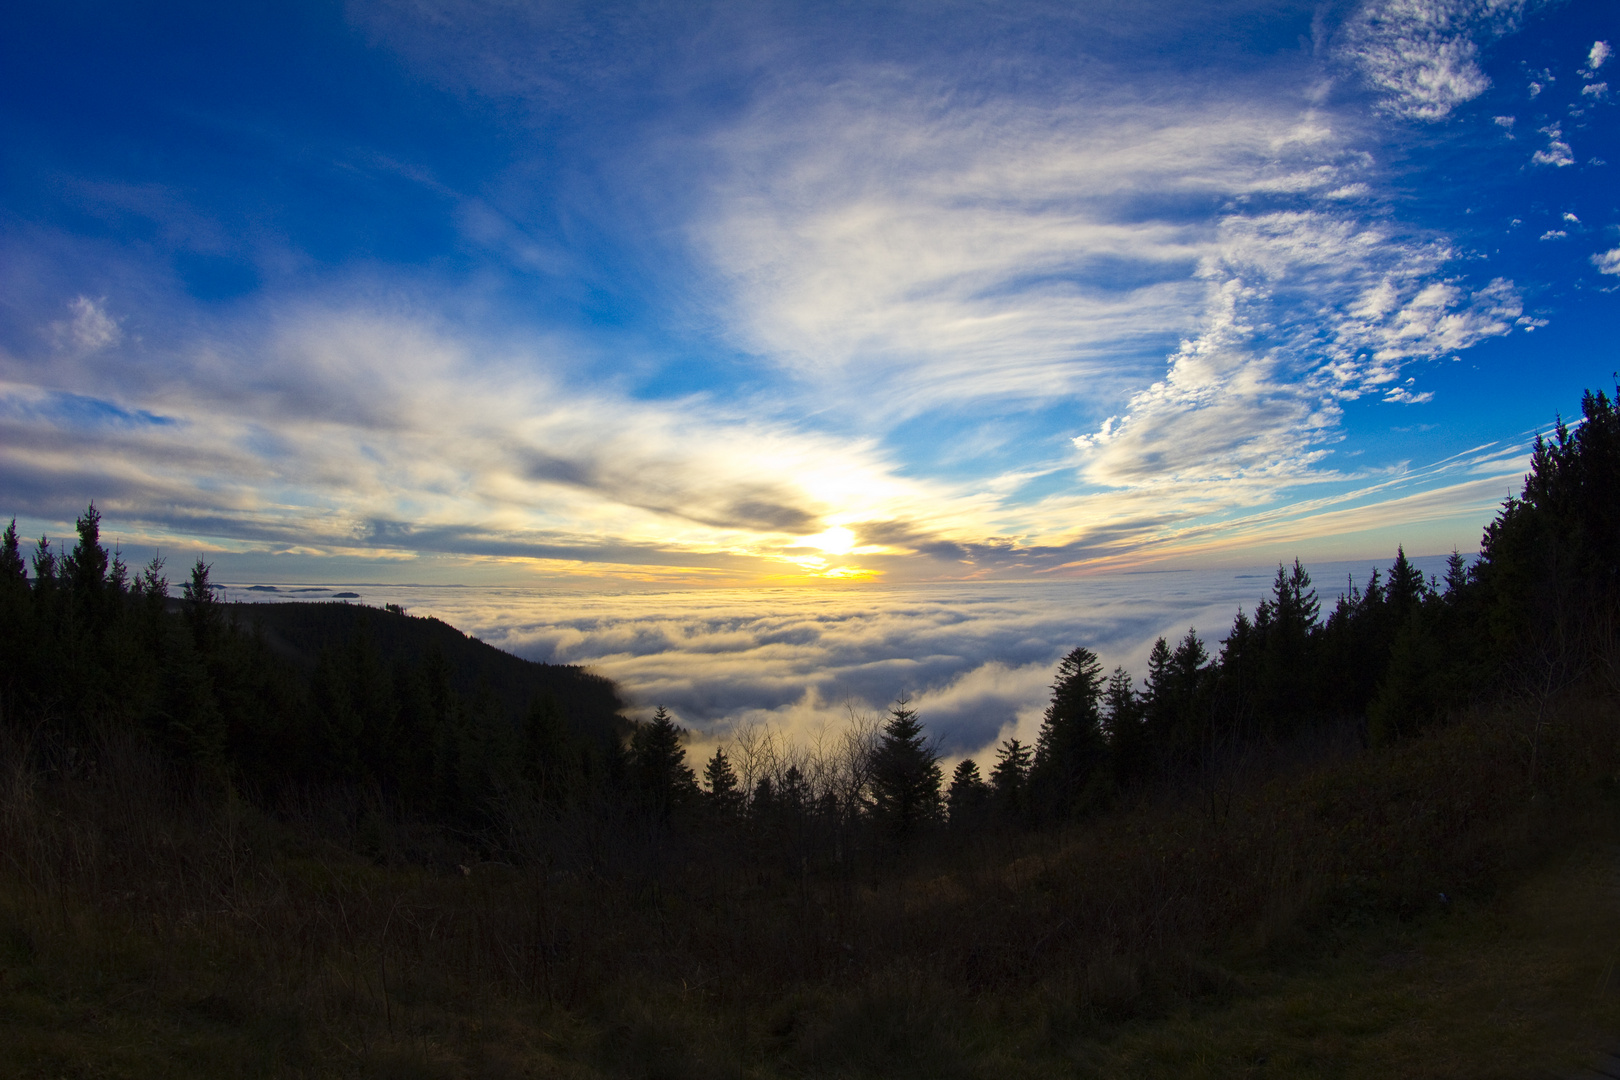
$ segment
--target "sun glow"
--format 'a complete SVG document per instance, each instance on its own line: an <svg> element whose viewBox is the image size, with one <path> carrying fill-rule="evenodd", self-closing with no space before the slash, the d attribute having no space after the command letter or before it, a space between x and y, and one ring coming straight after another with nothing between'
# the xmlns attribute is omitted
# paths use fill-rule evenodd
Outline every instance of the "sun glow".
<svg viewBox="0 0 1620 1080"><path fill-rule="evenodd" d="M837 566L816 575L825 579L845 581L866 581L875 580L880 576L877 571L855 566Z"/></svg>
<svg viewBox="0 0 1620 1080"><path fill-rule="evenodd" d="M850 529L842 526L833 526L819 534L804 538L803 543L832 555L846 555L855 548L856 536Z"/></svg>

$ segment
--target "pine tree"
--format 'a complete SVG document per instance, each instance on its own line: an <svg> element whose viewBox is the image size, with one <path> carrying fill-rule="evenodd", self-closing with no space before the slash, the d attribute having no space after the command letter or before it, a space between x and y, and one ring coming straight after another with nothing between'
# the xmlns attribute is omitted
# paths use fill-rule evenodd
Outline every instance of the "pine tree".
<svg viewBox="0 0 1620 1080"><path fill-rule="evenodd" d="M908 839L938 816L942 777L937 754L926 739L917 713L908 707L908 698L901 697L891 709L872 759L871 784L874 817L893 835L902 840Z"/></svg>
<svg viewBox="0 0 1620 1080"><path fill-rule="evenodd" d="M1582 399L1583 422L1572 431L1560 418L1550 439L1538 436L1521 496L1508 499L1483 536L1479 564L1475 567L1497 671L1513 670L1535 682L1555 669L1584 664L1593 641L1613 640L1614 627L1620 624L1620 465L1620 408L1604 393L1585 392ZM1611 648L1600 655L1602 670L1617 671Z"/></svg>
<svg viewBox="0 0 1620 1080"><path fill-rule="evenodd" d="M1037 739L1031 781L1037 810L1048 817L1061 818L1085 810L1098 799L1097 779L1106 761L1107 751L1101 716L1102 679L1100 662L1091 650L1081 647L1071 650L1060 662L1050 701Z"/></svg>
<svg viewBox="0 0 1620 1080"><path fill-rule="evenodd" d="M1176 719L1176 697L1172 664L1172 654L1165 638L1161 636L1156 640L1148 658L1148 671L1143 699L1144 721L1149 737L1161 752L1166 748Z"/></svg>
<svg viewBox="0 0 1620 1080"><path fill-rule="evenodd" d="M728 817L737 815L743 809L744 797L738 777L723 748L717 748L714 755L705 766L703 776L708 798L715 810Z"/></svg>
<svg viewBox="0 0 1620 1080"><path fill-rule="evenodd" d="M1204 644L1192 627L1186 633L1171 658L1172 682L1176 692L1186 703L1196 695L1208 663L1208 655Z"/></svg>
<svg viewBox="0 0 1620 1080"><path fill-rule="evenodd" d="M749 798L748 809L750 819L759 824L767 824L774 820L777 814L777 804L775 786L769 776L761 776Z"/></svg>
<svg viewBox="0 0 1620 1080"><path fill-rule="evenodd" d="M61 572L66 576L78 618L99 622L103 612L109 565L108 554L99 542L100 514L92 501L84 515L75 521L79 540L73 550L64 557Z"/></svg>
<svg viewBox="0 0 1620 1080"><path fill-rule="evenodd" d="M14 720L17 697L28 676L37 666L32 656L33 634L29 618L30 590L14 517L0 540L0 720Z"/></svg>
<svg viewBox="0 0 1620 1080"><path fill-rule="evenodd" d="M1454 603L1458 601L1470 582L1470 575L1466 561L1456 548L1447 559L1447 568L1444 580L1445 588L1444 594L1448 601Z"/></svg>
<svg viewBox="0 0 1620 1080"><path fill-rule="evenodd" d="M44 641L37 643L48 648L49 642L60 634L61 622L59 618L58 603L60 592L58 570L59 561L47 537L42 534L31 557L33 583L32 592L32 603L36 618L36 625L42 633Z"/></svg>
<svg viewBox="0 0 1620 1080"><path fill-rule="evenodd" d="M1149 659L1148 687L1144 699L1147 732L1154 754L1163 761L1184 763L1197 754L1205 732L1213 673L1208 664L1207 650L1191 627L1173 652L1162 638L1157 641Z"/></svg>
<svg viewBox="0 0 1620 1080"><path fill-rule="evenodd" d="M796 818L802 816L807 808L810 798L809 786L802 772L797 765L790 765L782 775L778 796L779 805L789 815Z"/></svg>
<svg viewBox="0 0 1620 1080"><path fill-rule="evenodd" d="M210 654L213 650L223 626L223 612L210 580L211 567L199 557L192 568L190 580L182 587L182 611L191 630L197 650L204 655Z"/></svg>
<svg viewBox="0 0 1620 1080"><path fill-rule="evenodd" d="M168 599L169 594L169 582L162 572L167 561L159 552L155 552L153 557L143 569L136 579L133 589L137 594L150 598Z"/></svg>
<svg viewBox="0 0 1620 1080"><path fill-rule="evenodd" d="M651 721L636 726L630 741L630 773L633 786L644 809L657 820L667 820L675 812L692 804L698 793L695 775L685 761L684 734L664 707L659 705Z"/></svg>
<svg viewBox="0 0 1620 1080"><path fill-rule="evenodd" d="M1141 777L1148 771L1142 703L1134 688L1134 680L1128 671L1121 666L1117 666L1110 678L1104 694L1104 714L1105 732L1116 779L1125 782Z"/></svg>
<svg viewBox="0 0 1620 1080"><path fill-rule="evenodd" d="M0 540L0 581L9 587L14 583L26 583L27 579L26 567L20 552L20 544L16 527L16 519L12 518L10 523Z"/></svg>
<svg viewBox="0 0 1620 1080"><path fill-rule="evenodd" d="M1002 742L997 751L997 760L990 777L992 807L997 817L1005 821L1020 823L1027 822L1029 811L1027 790L1029 775L1033 761L1033 750L1013 737Z"/></svg>
<svg viewBox="0 0 1620 1080"><path fill-rule="evenodd" d="M29 604L29 588L27 570L20 548L14 517L0 540L0 618L5 621L0 633L20 632ZM13 660L21 660L13 655Z"/></svg>
<svg viewBox="0 0 1620 1080"><path fill-rule="evenodd" d="M963 759L955 768L946 796L948 819L953 827L970 827L976 825L982 820L990 794L990 789L981 776L977 763L972 759Z"/></svg>
<svg viewBox="0 0 1620 1080"><path fill-rule="evenodd" d="M1264 730L1279 736L1293 731L1315 707L1318 692L1313 653L1313 639L1321 606L1308 573L1296 558L1290 571L1280 564L1274 581L1272 598L1259 604L1253 631L1259 659L1252 672L1252 700L1247 702Z"/></svg>
<svg viewBox="0 0 1620 1080"><path fill-rule="evenodd" d="M1405 556L1403 546L1398 545L1397 557L1390 570L1387 598L1393 630L1397 630L1422 601L1427 590L1421 573Z"/></svg>

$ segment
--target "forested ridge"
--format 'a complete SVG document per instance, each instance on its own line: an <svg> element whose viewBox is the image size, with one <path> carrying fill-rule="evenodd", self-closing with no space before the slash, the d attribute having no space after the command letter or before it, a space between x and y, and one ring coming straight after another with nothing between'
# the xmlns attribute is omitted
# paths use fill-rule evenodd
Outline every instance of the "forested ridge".
<svg viewBox="0 0 1620 1080"><path fill-rule="evenodd" d="M924 717L904 699L810 745L743 728L703 761L688 761L686 735L666 709L635 723L608 681L575 668L529 664L409 612L339 604L221 604L202 561L172 590L158 559L137 571L103 548L93 505L71 545L23 544L11 527L0 548L0 1004L0 1022L51 1076L88 1054L115 1055L135 1034L52 1041L82 999L117 1017L150 998L138 1021L213 1050L148 1056L182 1074L253 1060L263 1074L989 1076L1140 1072L1119 1046L1195 1003L1245 1001L1293 959L1411 934L1493 897L1584 837L1610 841L1620 780L1620 414L1606 393L1585 394L1581 422L1537 440L1524 486L1486 529L1477 561L1454 554L1442 579L1424 579L1403 553L1325 606L1303 565L1280 566L1269 593L1219 640L1157 641L1142 679L1076 647L1060 660L1040 733L945 774ZM1543 1023L1620 1014L1584 989ZM1494 1061L1523 1064L1545 1048L1492 1042ZM1262 1073L1266 1054L1245 1048L1229 1075ZM1469 1037L1482 1046L1520 1029L1482 1023ZM1188 1075L1189 1061L1171 1046L1162 1075ZM216 979L222 957L242 985Z"/></svg>
<svg viewBox="0 0 1620 1080"><path fill-rule="evenodd" d="M110 728L148 735L175 765L269 806L288 793L346 792L394 810L463 827L487 823L492 798L510 790L538 792L535 769L524 765L542 759L583 784L622 769L623 704L611 682L576 667L527 662L477 641L435 619L341 603L223 604L200 559L174 597L160 556L135 573L100 544L100 516L93 504L77 522L77 541L61 553L42 537L25 565L14 522L0 539L1 634L0 705L9 726L28 733L46 758L80 757Z"/></svg>
<svg viewBox="0 0 1620 1080"><path fill-rule="evenodd" d="M578 669L534 664L501 654L436 621L344 604L227 605L219 602L200 559L173 600L160 558L136 572L100 544L100 517L93 505L79 521L76 544L60 553L41 537L26 564L14 522L0 545L5 665L0 698L8 722L73 744L94 724L128 724L153 735L174 756L264 799L289 786L345 785L372 790L399 810L489 824L492 804L524 797L549 810L641 814L677 827L685 819L816 817L828 843L846 848L864 828L878 846L938 824L1039 827L1094 812L1131 788L1207 775L1252 751L1347 723L1373 745L1410 737L1471 702L1532 687L1544 694L1591 674L1612 678L1620 559L1620 421L1607 394L1588 392L1579 423L1537 440L1526 485L1486 529L1477 562L1453 552L1443 580L1426 579L1399 549L1391 566L1347 587L1326 613L1303 565L1279 566L1270 595L1236 619L1214 650L1191 629L1178 642L1156 641L1141 683L1121 667L1106 675L1091 650L1077 647L1061 660L1043 725L1032 747L1008 738L984 768L968 759L944 782L923 719L901 701L881 725L857 723L837 747L732 746L693 771L673 716L631 724L609 682Z"/></svg>

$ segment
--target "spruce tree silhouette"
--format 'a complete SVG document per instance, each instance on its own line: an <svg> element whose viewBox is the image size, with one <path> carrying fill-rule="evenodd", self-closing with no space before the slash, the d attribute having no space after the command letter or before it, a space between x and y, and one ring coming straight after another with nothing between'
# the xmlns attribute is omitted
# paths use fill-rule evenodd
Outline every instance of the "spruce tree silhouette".
<svg viewBox="0 0 1620 1080"><path fill-rule="evenodd" d="M1100 662L1093 651L1081 646L1070 651L1060 662L1050 702L1037 738L1031 781L1038 812L1047 817L1062 818L1084 810L1095 800L1094 779L1106 760L1107 746L1102 727L1101 700L1103 685Z"/></svg>
<svg viewBox="0 0 1620 1080"><path fill-rule="evenodd" d="M1134 678L1121 666L1117 666L1111 676L1104 692L1103 705L1105 732L1116 780L1123 783L1146 775L1148 765L1142 703L1134 688Z"/></svg>
<svg viewBox="0 0 1620 1080"><path fill-rule="evenodd" d="M631 737L630 750L630 770L633 784L645 810L657 820L668 820L673 813L690 805L698 794L695 775L687 764L682 739L684 732L676 724L663 705L659 705L651 721L637 726Z"/></svg>
<svg viewBox="0 0 1620 1080"><path fill-rule="evenodd" d="M948 819L951 826L959 828L973 827L979 823L987 807L990 790L982 777L977 763L972 759L963 759L955 768L946 796Z"/></svg>
<svg viewBox="0 0 1620 1080"><path fill-rule="evenodd" d="M741 790L739 779L723 748L717 748L714 755L705 766L703 777L709 801L713 808L726 816L734 816L740 813L744 804L744 794Z"/></svg>
<svg viewBox="0 0 1620 1080"><path fill-rule="evenodd" d="M1033 760L1033 749L1021 743L1015 736L1003 741L997 751L997 760L990 777L993 811L997 818L1009 823L1026 824L1029 818L1028 782Z"/></svg>
<svg viewBox="0 0 1620 1080"><path fill-rule="evenodd" d="M938 817L942 777L937 754L925 738L917 712L909 708L909 699L903 696L892 706L873 757L871 783L874 815L893 836L904 842Z"/></svg>

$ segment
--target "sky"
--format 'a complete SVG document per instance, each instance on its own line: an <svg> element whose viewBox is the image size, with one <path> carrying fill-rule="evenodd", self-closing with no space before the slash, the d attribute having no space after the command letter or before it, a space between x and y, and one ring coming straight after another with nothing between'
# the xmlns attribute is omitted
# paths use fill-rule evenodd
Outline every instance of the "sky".
<svg viewBox="0 0 1620 1080"><path fill-rule="evenodd" d="M355 0L352 4L11 4L0 39L0 508L28 534L62 536L92 499L126 552L207 557L229 581L447 583L589 589L1048 581L1133 570L1255 566L1282 559L1357 560L1477 549L1480 530L1523 477L1529 440L1613 381L1620 250L1619 11L1600 0L1378 0L1366 3L1161 2L549 3Z"/></svg>

